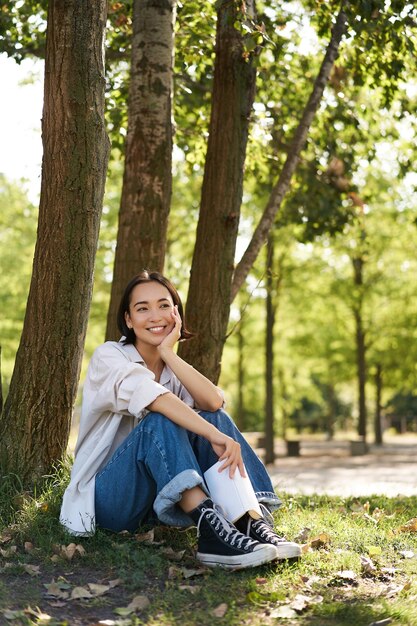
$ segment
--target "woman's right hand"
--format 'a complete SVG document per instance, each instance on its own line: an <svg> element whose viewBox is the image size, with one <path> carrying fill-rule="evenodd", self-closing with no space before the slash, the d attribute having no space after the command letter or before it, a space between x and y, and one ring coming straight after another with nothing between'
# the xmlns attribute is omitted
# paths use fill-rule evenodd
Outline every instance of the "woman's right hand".
<svg viewBox="0 0 417 626"><path fill-rule="evenodd" d="M217 430L216 431L210 440L210 442L214 451L219 458L219 461L224 461L219 471L223 471L227 468L229 468L229 475L232 479L237 467L242 477L246 476L242 457L240 444L232 438Z"/></svg>

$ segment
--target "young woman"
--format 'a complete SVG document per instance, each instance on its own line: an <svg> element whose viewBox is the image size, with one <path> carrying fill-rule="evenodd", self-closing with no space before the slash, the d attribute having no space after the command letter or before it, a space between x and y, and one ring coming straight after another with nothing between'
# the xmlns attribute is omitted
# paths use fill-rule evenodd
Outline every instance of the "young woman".
<svg viewBox="0 0 417 626"><path fill-rule="evenodd" d="M223 409L224 400L221 390L178 356L174 350L176 343L192 336L183 326L183 309L179 295L170 281L158 273L145 271L132 279L126 288L119 307L118 324L122 337L119 342L106 342L96 350L91 360L85 381L79 433L70 483L64 495L60 520L71 534L86 535L94 532L96 525L117 532L123 530L135 531L140 524L156 520L167 525L182 526L198 525L198 559L208 566L237 569L254 566L277 559L298 557L301 552L299 546L278 536L265 518L254 519L247 514L234 525L226 519L210 498L203 476L204 472L219 460L232 478L236 470L245 476L245 467L258 499L267 513L280 505L264 466Z"/></svg>

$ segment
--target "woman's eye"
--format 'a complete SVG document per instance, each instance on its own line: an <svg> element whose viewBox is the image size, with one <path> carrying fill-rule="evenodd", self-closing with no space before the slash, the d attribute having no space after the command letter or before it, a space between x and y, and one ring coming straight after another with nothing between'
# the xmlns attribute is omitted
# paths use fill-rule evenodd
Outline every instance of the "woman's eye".
<svg viewBox="0 0 417 626"><path fill-rule="evenodd" d="M165 303L161 305L161 308L171 308L171 305L167 304L169 303Z"/></svg>

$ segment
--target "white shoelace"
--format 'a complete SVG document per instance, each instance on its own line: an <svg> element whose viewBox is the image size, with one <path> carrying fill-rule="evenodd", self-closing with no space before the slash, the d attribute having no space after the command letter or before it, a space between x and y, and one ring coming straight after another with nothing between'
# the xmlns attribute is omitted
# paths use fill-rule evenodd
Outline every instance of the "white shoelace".
<svg viewBox="0 0 417 626"><path fill-rule="evenodd" d="M204 508L201 513L197 525L197 536L200 536L200 525L203 518L205 516L208 522L213 526L215 531L228 543L232 546L236 545L237 548L246 550L258 542L245 535L232 526L220 512L214 508Z"/></svg>

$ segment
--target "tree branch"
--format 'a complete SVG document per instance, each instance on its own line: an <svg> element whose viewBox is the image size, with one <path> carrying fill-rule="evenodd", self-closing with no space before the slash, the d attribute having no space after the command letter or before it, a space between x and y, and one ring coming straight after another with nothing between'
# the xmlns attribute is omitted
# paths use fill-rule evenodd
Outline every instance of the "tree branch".
<svg viewBox="0 0 417 626"><path fill-rule="evenodd" d="M243 284L263 245L273 224L275 217L290 186L292 176L298 164L300 157L300 153L305 144L309 130L322 98L324 90L334 63L337 57L340 43L346 29L346 15L344 9L346 2L342 1L340 10L333 28L330 41L319 72L316 78L313 89L291 143L288 151L288 155L276 185L272 191L266 207L247 248L235 269L232 284L231 301L233 301L240 288Z"/></svg>

